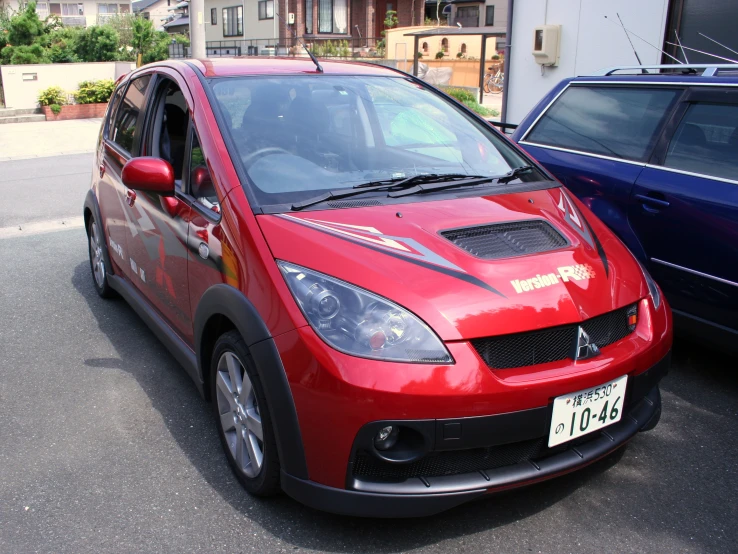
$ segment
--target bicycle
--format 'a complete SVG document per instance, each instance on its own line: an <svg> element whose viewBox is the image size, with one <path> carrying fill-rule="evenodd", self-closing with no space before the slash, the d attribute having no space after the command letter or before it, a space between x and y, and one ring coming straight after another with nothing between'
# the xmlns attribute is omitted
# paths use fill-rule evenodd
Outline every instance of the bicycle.
<svg viewBox="0 0 738 554"><path fill-rule="evenodd" d="M502 92L504 81L504 74L501 69L498 69L494 75L490 72L485 74L483 82L483 89L485 93L498 94ZM493 70L493 68L489 66L488 70Z"/></svg>

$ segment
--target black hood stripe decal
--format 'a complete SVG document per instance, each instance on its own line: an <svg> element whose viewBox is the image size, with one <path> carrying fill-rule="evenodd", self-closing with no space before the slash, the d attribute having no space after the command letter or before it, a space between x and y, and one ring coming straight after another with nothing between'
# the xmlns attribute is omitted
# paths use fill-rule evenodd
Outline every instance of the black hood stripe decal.
<svg viewBox="0 0 738 554"><path fill-rule="evenodd" d="M494 294L507 298L504 294L489 285L483 281L471 275L448 268L440 266L412 258L377 247L358 240L322 229L307 222L299 221L299 218L292 217L286 220L295 222L315 230L369 249L425 268L434 271L459 279L468 283L482 288Z"/></svg>
<svg viewBox="0 0 738 554"><path fill-rule="evenodd" d="M609 277L609 266L607 257L603 247L598 237L589 222L580 210L580 214L586 225L594 241L598 254L603 265L605 270L606 276Z"/></svg>

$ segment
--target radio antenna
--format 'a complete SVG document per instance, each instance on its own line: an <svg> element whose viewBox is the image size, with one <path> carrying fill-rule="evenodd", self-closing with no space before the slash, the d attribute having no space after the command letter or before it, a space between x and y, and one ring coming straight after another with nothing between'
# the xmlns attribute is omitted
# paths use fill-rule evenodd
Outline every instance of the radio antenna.
<svg viewBox="0 0 738 554"><path fill-rule="evenodd" d="M293 37L296 41L296 42L302 46L316 67L316 70L320 73L325 73L322 67L317 59L304 42L297 35L296 31L293 29L292 31ZM290 26L279 13L275 10L274 12L277 16L286 26L289 29Z"/></svg>
<svg viewBox="0 0 738 554"><path fill-rule="evenodd" d="M728 58L720 56L715 54L684 46L681 48L699 53L712 57L727 61L733 63L738 64L738 60ZM680 46L676 44L668 41L665 43L675 46Z"/></svg>
<svg viewBox="0 0 738 554"><path fill-rule="evenodd" d="M627 38L630 44L639 65L643 65L641 60L633 44L629 34L623 23L621 18L617 12L616 11L616 16L617 16L621 26L626 35Z"/></svg>
<svg viewBox="0 0 738 554"><path fill-rule="evenodd" d="M657 50L666 56L672 59L678 63L683 65L683 62L675 57L669 54L641 37L632 31L628 31L623 25L623 28L626 32L626 34L631 34L653 48ZM609 19L605 15L605 18L617 25L618 24ZM622 26L622 20L621 23ZM632 46L632 41L631 44Z"/></svg>
<svg viewBox="0 0 738 554"><path fill-rule="evenodd" d="M689 62L685 50L684 52L684 47L683 47L677 32L675 28L675 35L680 48L684 57L686 63L689 64Z"/></svg>
<svg viewBox="0 0 738 554"><path fill-rule="evenodd" d="M726 49L735 54L738 54L738 51L732 49L712 38L700 32L698 32L698 34L711 41Z"/></svg>

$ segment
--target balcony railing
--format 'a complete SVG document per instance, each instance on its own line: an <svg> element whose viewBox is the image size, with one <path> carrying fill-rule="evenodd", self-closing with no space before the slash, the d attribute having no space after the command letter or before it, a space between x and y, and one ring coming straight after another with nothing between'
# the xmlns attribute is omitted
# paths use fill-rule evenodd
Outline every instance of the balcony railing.
<svg viewBox="0 0 738 554"><path fill-rule="evenodd" d="M77 27L77 26L84 27L86 26L86 20L85 16L62 16L61 19L63 25Z"/></svg>
<svg viewBox="0 0 738 554"><path fill-rule="evenodd" d="M118 16L119 15L114 13L112 14L97 14L97 25L103 25L108 23L114 18Z"/></svg>

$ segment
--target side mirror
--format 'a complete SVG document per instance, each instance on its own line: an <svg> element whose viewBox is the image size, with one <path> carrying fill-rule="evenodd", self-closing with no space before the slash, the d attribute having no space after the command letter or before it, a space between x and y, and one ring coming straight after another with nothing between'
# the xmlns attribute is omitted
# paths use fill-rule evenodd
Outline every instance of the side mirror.
<svg viewBox="0 0 738 554"><path fill-rule="evenodd" d="M174 175L174 171L170 163L162 159L153 157L139 157L129 160L124 166L122 172L122 179L123 183L127 188L140 191L151 192L167 196L173 195L175 190Z"/></svg>

